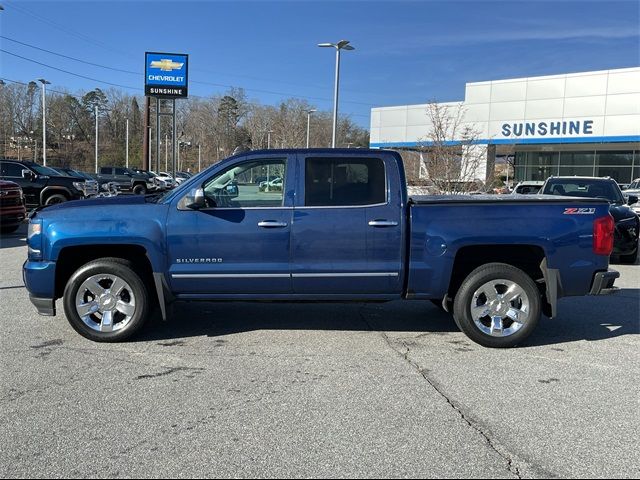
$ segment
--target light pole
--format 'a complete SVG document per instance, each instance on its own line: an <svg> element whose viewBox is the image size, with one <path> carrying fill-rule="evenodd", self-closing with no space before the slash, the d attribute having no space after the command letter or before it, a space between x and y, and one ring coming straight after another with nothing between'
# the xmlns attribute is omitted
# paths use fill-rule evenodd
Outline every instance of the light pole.
<svg viewBox="0 0 640 480"><path fill-rule="evenodd" d="M201 146L202 145L198 144L198 172L202 171L201 170Z"/></svg>
<svg viewBox="0 0 640 480"><path fill-rule="evenodd" d="M37 79L42 85L42 111L43 133L43 164L45 167L47 163L46 160L46 117L46 85L52 83L44 79Z"/></svg>
<svg viewBox="0 0 640 480"><path fill-rule="evenodd" d="M129 121L127 117L126 122L126 168L129 168Z"/></svg>
<svg viewBox="0 0 640 480"><path fill-rule="evenodd" d="M308 119L307 120L307 131L306 144L306 148L309 148L310 140L310 117L313 112L316 112L316 109L308 109L307 112Z"/></svg>
<svg viewBox="0 0 640 480"><path fill-rule="evenodd" d="M168 134L165 134L165 172L168 171Z"/></svg>
<svg viewBox="0 0 640 480"><path fill-rule="evenodd" d="M340 40L337 44L329 43L322 43L317 45L324 48L331 47L335 48L336 52L335 78L334 93L333 127L332 140L332 148L336 147L337 122L338 112L339 75L340 63L340 50L354 50L353 46L349 45L349 41L345 40Z"/></svg>
<svg viewBox="0 0 640 480"><path fill-rule="evenodd" d="M98 105L95 105L95 158L95 172L97 175L98 171Z"/></svg>
<svg viewBox="0 0 640 480"><path fill-rule="evenodd" d="M268 142L267 149L270 149L271 141L271 136L272 130L268 130L270 131L267 131L268 137Z"/></svg>

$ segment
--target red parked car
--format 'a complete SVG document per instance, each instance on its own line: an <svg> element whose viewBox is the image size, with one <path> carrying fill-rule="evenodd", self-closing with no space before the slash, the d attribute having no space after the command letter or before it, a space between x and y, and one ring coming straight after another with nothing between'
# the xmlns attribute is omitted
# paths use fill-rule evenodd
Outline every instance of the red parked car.
<svg viewBox="0 0 640 480"><path fill-rule="evenodd" d="M13 182L9 181L0 180L0 233L11 233L17 230L20 225L26 217L26 211L24 198L22 190L19 185Z"/></svg>

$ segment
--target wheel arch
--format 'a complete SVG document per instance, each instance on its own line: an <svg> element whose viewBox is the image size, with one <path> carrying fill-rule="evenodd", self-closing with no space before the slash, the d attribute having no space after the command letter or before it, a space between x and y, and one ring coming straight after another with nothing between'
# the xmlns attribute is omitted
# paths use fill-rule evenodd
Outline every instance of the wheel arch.
<svg viewBox="0 0 640 480"><path fill-rule="evenodd" d="M136 244L93 244L91 245L67 246L61 249L58 255L56 263L54 298L59 298L63 296L65 287L69 279L77 269L91 261L103 258L119 258L130 261L133 265L135 272L141 276L142 281L148 285L150 292L155 292L155 298L159 303L164 318L166 318L165 306L166 288L166 283L162 274L154 272L153 265L148 252L144 246Z"/></svg>
<svg viewBox="0 0 640 480"><path fill-rule="evenodd" d="M453 299L465 278L475 269L487 263L504 263L518 268L531 277L538 287L543 297L542 301L543 313L549 317L555 317L557 300L561 295L561 285L559 271L548 268L546 251L540 246L529 244L507 245L475 245L462 247L456 252L446 296Z"/></svg>
<svg viewBox="0 0 640 480"><path fill-rule="evenodd" d="M54 194L61 194L65 196L69 200L73 198L73 196L67 188L59 186L46 186L40 193L40 204L43 205L48 197Z"/></svg>

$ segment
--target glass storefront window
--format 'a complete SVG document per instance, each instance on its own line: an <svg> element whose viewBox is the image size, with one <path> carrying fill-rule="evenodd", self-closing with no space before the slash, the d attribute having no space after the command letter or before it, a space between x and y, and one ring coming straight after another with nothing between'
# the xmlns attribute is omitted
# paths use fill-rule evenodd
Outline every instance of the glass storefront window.
<svg viewBox="0 0 640 480"><path fill-rule="evenodd" d="M560 169L559 176L594 176L594 170L593 166L565 166L561 165L559 171Z"/></svg>
<svg viewBox="0 0 640 480"><path fill-rule="evenodd" d="M584 152L560 152L560 166L589 166L594 164L594 151L588 151Z"/></svg>
<svg viewBox="0 0 640 480"><path fill-rule="evenodd" d="M603 177L608 176L610 177L619 183L628 183L633 180L632 175L632 167L604 166L599 166L596 170L596 176Z"/></svg>
<svg viewBox="0 0 640 480"><path fill-rule="evenodd" d="M633 151L608 151L606 152L597 152L596 157L596 164L602 166L602 165L611 166L627 166L631 167L633 160Z"/></svg>
<svg viewBox="0 0 640 480"><path fill-rule="evenodd" d="M515 159L515 181L536 180L545 180L551 175L570 176L609 176L621 183L627 183L640 176L640 151L636 151L634 161L634 151L570 151L566 152L516 152Z"/></svg>

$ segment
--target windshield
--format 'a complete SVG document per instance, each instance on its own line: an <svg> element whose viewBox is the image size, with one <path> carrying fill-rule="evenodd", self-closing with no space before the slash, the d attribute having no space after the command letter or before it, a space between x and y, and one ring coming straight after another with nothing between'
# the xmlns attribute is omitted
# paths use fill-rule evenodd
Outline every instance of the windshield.
<svg viewBox="0 0 640 480"><path fill-rule="evenodd" d="M35 164L29 164L28 166L37 173L41 175L50 176L64 176L64 175L56 171L51 168L42 166Z"/></svg>
<svg viewBox="0 0 640 480"><path fill-rule="evenodd" d="M611 203L624 203L620 188L613 182L605 180L592 179L555 179L547 182L544 188L543 194L588 198L600 198L608 200Z"/></svg>

